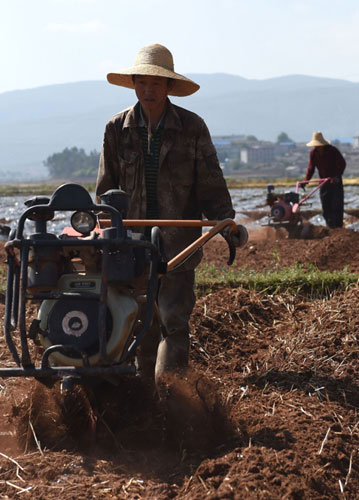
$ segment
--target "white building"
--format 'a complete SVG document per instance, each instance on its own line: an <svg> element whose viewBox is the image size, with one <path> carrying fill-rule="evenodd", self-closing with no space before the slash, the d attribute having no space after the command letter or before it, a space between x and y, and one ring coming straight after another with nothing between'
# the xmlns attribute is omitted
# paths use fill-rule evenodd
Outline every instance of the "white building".
<svg viewBox="0 0 359 500"><path fill-rule="evenodd" d="M268 144L264 145L259 145L247 146L243 147L240 151L240 156L241 162L245 164L256 163L270 163L274 161L274 155L275 157L274 151L275 149L273 145Z"/></svg>

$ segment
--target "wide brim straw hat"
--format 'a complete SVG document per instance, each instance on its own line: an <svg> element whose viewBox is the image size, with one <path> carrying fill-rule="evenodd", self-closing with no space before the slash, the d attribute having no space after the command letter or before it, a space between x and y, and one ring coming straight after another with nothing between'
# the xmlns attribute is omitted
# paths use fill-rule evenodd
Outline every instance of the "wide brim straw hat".
<svg viewBox="0 0 359 500"><path fill-rule="evenodd" d="M320 146L324 146L329 144L331 143L326 140L325 140L322 134L322 132L316 131L318 132L314 132L312 136L312 140L306 144L306 146L311 147Z"/></svg>
<svg viewBox="0 0 359 500"><path fill-rule="evenodd" d="M170 78L173 80L173 85L169 90L168 94L174 96L187 96L192 94L197 91L200 87L197 83L184 76L174 72L174 66L172 54L167 48L159 44L153 44L143 47L138 53L134 65L130 68L123 69L108 74L107 79L109 83L127 88L134 89L133 75L156 76Z"/></svg>

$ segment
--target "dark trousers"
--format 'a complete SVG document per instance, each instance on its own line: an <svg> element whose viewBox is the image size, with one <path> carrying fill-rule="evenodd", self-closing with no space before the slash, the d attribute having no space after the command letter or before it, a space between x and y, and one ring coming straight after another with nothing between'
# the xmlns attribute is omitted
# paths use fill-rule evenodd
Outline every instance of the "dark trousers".
<svg viewBox="0 0 359 500"><path fill-rule="evenodd" d="M185 364L188 362L189 350L189 322L196 299L194 291L195 274L194 270L185 271L166 274L161 278L158 292L157 303L160 319L155 317L152 326L145 336L137 353L137 365L144 375L149 377L153 376L156 362L158 344L169 336L171 341L166 342L168 345L162 355L161 363L167 366L179 364L179 361ZM162 332L160 329L160 321L162 326Z"/></svg>
<svg viewBox="0 0 359 500"><path fill-rule="evenodd" d="M162 323L165 329L165 334L169 335L178 334L189 336L189 321L195 302L194 286L195 274L194 270L165 274L161 279L158 296L158 305L161 317Z"/></svg>
<svg viewBox="0 0 359 500"><path fill-rule="evenodd" d="M336 182L328 182L323 185L320 190L320 196L324 218L328 227L333 228L338 228L343 226L344 200L344 192L343 187L342 180L341 178Z"/></svg>

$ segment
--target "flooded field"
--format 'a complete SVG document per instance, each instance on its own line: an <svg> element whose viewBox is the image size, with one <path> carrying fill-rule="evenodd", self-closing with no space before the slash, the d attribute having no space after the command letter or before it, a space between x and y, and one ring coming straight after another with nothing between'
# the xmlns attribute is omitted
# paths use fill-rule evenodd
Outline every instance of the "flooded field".
<svg viewBox="0 0 359 500"><path fill-rule="evenodd" d="M232 189L230 190L234 207L236 211L236 218L251 226L261 225L266 219L268 212L268 207L265 203L266 199L266 188L245 188L243 189ZM23 196L6 196L0 197L0 222L14 228L18 219L26 207L24 203L30 196ZM359 209L359 186L345 186L345 210L352 210ZM69 218L67 213L59 213L53 221L49 223L48 230L60 229L69 224ZM308 210L320 212L321 208L318 191L302 206L302 211ZM345 227L358 231L359 229L359 222L354 221L352 216L345 214ZM325 225L324 218L319 214L317 214L309 220L313 225ZM277 188L278 193L282 193L286 191L282 188ZM287 190L296 190L294 185L292 189L285 189Z"/></svg>
<svg viewBox="0 0 359 500"><path fill-rule="evenodd" d="M235 189L231 190L232 199L236 213L236 218L241 219L243 223L251 227L259 226L266 222L270 208L266 204L266 189L260 188L247 188L245 189ZM359 231L359 219L357 222L351 213L359 208L359 186L345 186L344 191L345 203L344 210L350 212L344 214L344 224L346 228ZM300 207L303 214L307 211L314 212L321 212L321 206L318 190ZM314 225L325 225L324 219L320 213L317 213L313 216L307 219ZM283 193L287 191L295 191L295 186L291 189L277 188L275 191L279 193ZM303 196L310 193L312 189L307 189ZM299 193L302 197L303 190Z"/></svg>

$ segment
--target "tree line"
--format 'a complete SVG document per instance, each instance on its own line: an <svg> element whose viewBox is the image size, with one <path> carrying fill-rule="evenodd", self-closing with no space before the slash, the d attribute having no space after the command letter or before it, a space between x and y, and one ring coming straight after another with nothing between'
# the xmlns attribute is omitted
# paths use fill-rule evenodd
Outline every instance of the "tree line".
<svg viewBox="0 0 359 500"><path fill-rule="evenodd" d="M67 179L74 179L79 178L94 179L96 178L99 164L100 153L94 150L87 154L84 149L75 147L70 148L66 148L61 152L54 153L43 162L44 165L48 170L50 178ZM277 138L277 143L281 142L292 141L288 135L284 132L281 132ZM251 135L245 139L249 142L259 141L255 136ZM221 156L219 152L219 157Z"/></svg>
<svg viewBox="0 0 359 500"><path fill-rule="evenodd" d="M66 148L61 152L54 153L43 162L44 166L48 169L49 175L52 178L68 179L85 178L96 178L99 164L100 153L94 150L87 154L84 149L75 147L70 148Z"/></svg>

